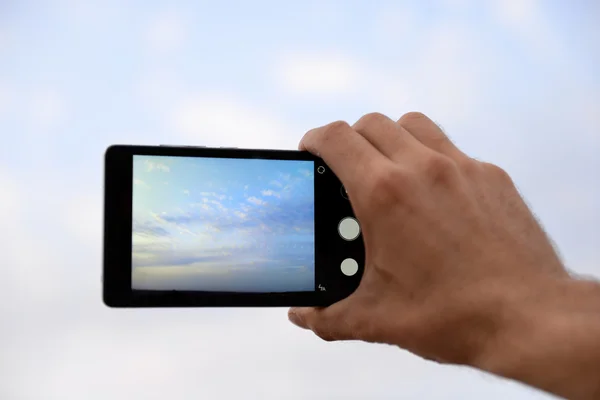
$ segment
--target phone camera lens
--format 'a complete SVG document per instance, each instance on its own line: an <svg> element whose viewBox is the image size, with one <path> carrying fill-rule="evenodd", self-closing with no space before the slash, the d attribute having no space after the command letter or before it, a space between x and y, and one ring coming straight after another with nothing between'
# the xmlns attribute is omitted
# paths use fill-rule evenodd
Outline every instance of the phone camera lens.
<svg viewBox="0 0 600 400"><path fill-rule="evenodd" d="M319 174L323 174L325 171L325 167L321 166L320 165L317 169L317 171Z"/></svg>

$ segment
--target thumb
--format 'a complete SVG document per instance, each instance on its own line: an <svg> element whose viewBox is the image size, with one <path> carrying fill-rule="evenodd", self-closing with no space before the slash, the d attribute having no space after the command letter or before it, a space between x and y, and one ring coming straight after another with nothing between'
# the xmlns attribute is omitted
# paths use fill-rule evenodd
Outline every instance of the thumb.
<svg viewBox="0 0 600 400"><path fill-rule="evenodd" d="M315 312L315 309L312 307L291 307L288 312L288 318L290 322L299 327L305 329L310 329L309 324L308 326L306 315L308 315Z"/></svg>
<svg viewBox="0 0 600 400"><path fill-rule="evenodd" d="M313 331L317 336L326 341L349 340L358 339L357 335L358 331L354 322L355 318L348 314L344 301L325 308L303 307L294 307L289 310L288 317L291 322L301 328Z"/></svg>

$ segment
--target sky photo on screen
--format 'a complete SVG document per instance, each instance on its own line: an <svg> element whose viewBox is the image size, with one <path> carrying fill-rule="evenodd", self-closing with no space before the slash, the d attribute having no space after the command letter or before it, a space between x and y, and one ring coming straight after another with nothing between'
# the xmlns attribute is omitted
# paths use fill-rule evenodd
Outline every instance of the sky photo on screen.
<svg viewBox="0 0 600 400"><path fill-rule="evenodd" d="M132 225L132 290L175 290L237 292L289 292L314 290L314 178L312 161L207 158L151 156L134 156Z"/></svg>

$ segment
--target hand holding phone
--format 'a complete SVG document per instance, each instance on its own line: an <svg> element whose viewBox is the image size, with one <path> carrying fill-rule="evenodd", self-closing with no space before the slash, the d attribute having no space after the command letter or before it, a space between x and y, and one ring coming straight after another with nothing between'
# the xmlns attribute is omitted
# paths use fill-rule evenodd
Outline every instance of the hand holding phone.
<svg viewBox="0 0 600 400"><path fill-rule="evenodd" d="M451 364L463 364L526 383L570 399L600 398L600 345L600 283L571 275L565 268L552 244L505 171L495 165L472 159L455 146L435 123L421 113L407 113L396 122L380 114L368 114L352 126L340 121L308 132L301 142L301 147L323 158L345 184L363 232L366 251L365 269L360 285L351 295L328 307L292 308L289 314L291 321L328 341L353 340L391 344L428 359Z"/></svg>
<svg viewBox="0 0 600 400"><path fill-rule="evenodd" d="M361 278L364 262L364 247L359 223L355 217L346 192L339 180L321 159L302 151L253 150L214 148L158 146L111 146L105 155L105 229L103 291L104 303L113 307L276 306L325 306L344 298L355 290Z"/></svg>

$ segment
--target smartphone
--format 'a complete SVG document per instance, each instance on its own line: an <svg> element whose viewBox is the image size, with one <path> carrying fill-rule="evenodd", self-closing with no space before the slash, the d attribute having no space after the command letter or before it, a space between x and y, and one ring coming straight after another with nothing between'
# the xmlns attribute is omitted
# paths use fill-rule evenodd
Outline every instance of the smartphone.
<svg viewBox="0 0 600 400"><path fill-rule="evenodd" d="M365 254L361 229L341 182L321 159L303 151L192 147L113 145L105 152L103 287L103 302L110 307L240 307L327 306L348 296L357 288L363 273Z"/></svg>

